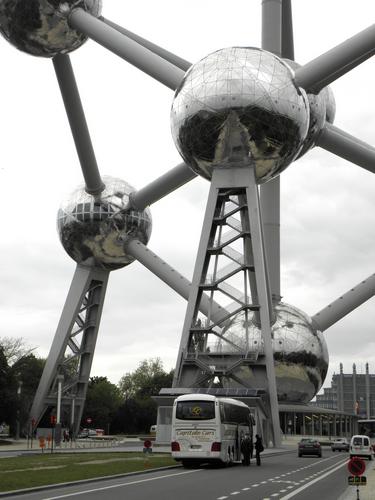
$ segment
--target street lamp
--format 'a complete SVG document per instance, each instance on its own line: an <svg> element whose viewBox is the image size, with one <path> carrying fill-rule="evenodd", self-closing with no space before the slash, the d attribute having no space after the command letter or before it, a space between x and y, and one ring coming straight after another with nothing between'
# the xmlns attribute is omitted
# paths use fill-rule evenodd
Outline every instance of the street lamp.
<svg viewBox="0 0 375 500"><path fill-rule="evenodd" d="M20 435L20 409L21 399L22 387L23 383L22 380L18 379L17 396L17 411L16 416L17 414L16 423L16 435L15 439L19 441Z"/></svg>

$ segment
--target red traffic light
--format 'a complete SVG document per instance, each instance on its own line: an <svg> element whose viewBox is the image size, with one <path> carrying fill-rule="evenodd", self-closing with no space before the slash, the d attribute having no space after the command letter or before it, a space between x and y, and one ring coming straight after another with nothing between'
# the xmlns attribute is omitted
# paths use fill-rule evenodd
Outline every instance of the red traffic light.
<svg viewBox="0 0 375 500"><path fill-rule="evenodd" d="M50 415L50 423L53 425L55 425L57 421L57 419L56 415Z"/></svg>

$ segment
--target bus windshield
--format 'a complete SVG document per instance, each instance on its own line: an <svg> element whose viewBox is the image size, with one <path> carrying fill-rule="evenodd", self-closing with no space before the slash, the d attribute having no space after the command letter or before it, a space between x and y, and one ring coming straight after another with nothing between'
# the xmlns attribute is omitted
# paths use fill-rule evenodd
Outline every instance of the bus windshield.
<svg viewBox="0 0 375 500"><path fill-rule="evenodd" d="M213 401L181 401L177 403L176 414L176 419L183 420L206 420L215 419L215 406Z"/></svg>

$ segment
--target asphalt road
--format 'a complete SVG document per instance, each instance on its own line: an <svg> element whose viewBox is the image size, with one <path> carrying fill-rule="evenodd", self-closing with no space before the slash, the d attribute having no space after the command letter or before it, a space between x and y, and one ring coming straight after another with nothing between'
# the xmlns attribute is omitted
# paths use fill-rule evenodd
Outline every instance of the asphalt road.
<svg viewBox="0 0 375 500"><path fill-rule="evenodd" d="M337 500L347 487L348 472L346 466L348 455L343 453L333 453L329 450L324 450L322 458L306 457L298 458L295 452L265 458L259 468L254 463L249 467L238 465L227 468L204 467L200 469L172 469L90 483L78 486L67 486L56 489L24 495L16 495L19 500L55 500L62 499L115 500L119 499L140 500L226 500L235 497L239 500L287 500L292 498L296 500Z"/></svg>

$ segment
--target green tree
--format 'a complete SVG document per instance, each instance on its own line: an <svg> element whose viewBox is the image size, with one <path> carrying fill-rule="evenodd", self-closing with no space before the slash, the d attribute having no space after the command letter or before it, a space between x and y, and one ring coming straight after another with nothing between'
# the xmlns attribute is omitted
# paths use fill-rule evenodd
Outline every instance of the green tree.
<svg viewBox="0 0 375 500"><path fill-rule="evenodd" d="M12 425L15 421L17 410L17 390L16 381L9 365L2 346L0 344L0 425L4 422L9 425Z"/></svg>
<svg viewBox="0 0 375 500"><path fill-rule="evenodd" d="M32 403L42 374L46 359L38 358L33 354L27 354L20 358L12 365L11 370L13 376L17 387L16 391L17 395L17 407L19 414L21 429L27 430L29 414Z"/></svg>
<svg viewBox="0 0 375 500"><path fill-rule="evenodd" d="M151 358L151 359L141 361L137 369L132 373L127 373L120 379L119 388L125 400L131 398L140 399L149 398L153 395L157 395L161 388L171 386L173 375L173 371L166 373L163 368L163 364L160 358Z"/></svg>
<svg viewBox="0 0 375 500"><path fill-rule="evenodd" d="M92 425L96 428L103 428L107 433L110 432L111 423L114 416L122 402L121 394L119 389L116 385L111 383L106 377L91 377L89 381L85 405L82 420L82 426L87 427L86 421L88 417L92 419Z"/></svg>
<svg viewBox="0 0 375 500"><path fill-rule="evenodd" d="M119 383L119 388L123 397L124 401L117 413L113 423L116 432L136 433L143 432L149 432L150 426L156 423L157 411L157 406L151 396L157 395L162 387L170 387L173 379L173 369L168 373L164 371L162 361L158 358L141 361L137 369L132 373L126 373L121 379Z"/></svg>
<svg viewBox="0 0 375 500"><path fill-rule="evenodd" d="M24 338L20 337L8 337L0 337L0 346L6 359L9 366L11 366L23 357L25 357L32 353L36 348L32 348L28 346Z"/></svg>

